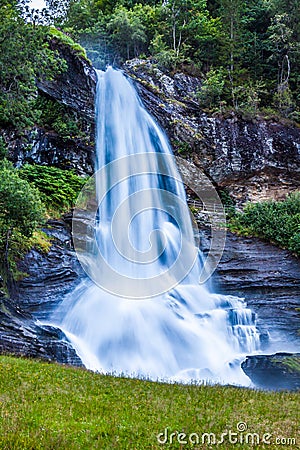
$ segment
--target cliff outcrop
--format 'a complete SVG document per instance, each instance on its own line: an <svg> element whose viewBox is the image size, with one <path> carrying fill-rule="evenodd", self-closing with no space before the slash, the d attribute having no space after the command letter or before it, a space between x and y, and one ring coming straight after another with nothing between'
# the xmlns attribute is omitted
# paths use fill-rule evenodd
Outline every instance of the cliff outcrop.
<svg viewBox="0 0 300 450"><path fill-rule="evenodd" d="M135 59L124 64L125 72L134 80L143 102L167 133L175 151L183 157L191 159L211 180L216 186L227 190L238 203L249 201L259 201L271 198L282 199L287 193L300 188L300 128L294 124L273 119L266 120L261 117L246 119L233 112L220 113L211 115L201 110L197 98L197 92L201 87L201 79L181 73L172 75L164 73L153 62Z"/></svg>
<svg viewBox="0 0 300 450"><path fill-rule="evenodd" d="M57 51L60 57L65 60L67 69L51 80L46 79L37 81L37 88L40 96L63 105L67 113L71 115L73 122L80 122L80 135L63 136L56 130L46 125L44 126L38 125L27 130L20 134L13 130L2 130L2 135L8 147L10 159L19 167L26 162L59 167L65 169L73 169L80 175L93 173L94 161L95 116L94 109L97 77L94 68L88 60L79 55L69 46L60 43L57 39L53 39L51 45L53 50Z"/></svg>

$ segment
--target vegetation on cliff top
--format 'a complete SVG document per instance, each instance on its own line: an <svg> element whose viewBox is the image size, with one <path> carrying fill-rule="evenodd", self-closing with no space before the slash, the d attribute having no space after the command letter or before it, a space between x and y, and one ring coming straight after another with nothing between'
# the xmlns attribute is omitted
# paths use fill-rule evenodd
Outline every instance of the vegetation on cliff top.
<svg viewBox="0 0 300 450"><path fill-rule="evenodd" d="M0 43L1 47L0 58L0 127L13 127L17 130L20 131L27 127L31 126L36 122L38 112L35 106L35 100L37 96L36 80L42 77L50 79L54 77L57 73L64 71L66 67L65 61L61 59L56 51L52 51L48 44L48 33L49 27L40 25L36 26L33 17L31 22L21 14L21 5L15 0L9 2L1 1L0 6L0 14L1 18L0 29Z"/></svg>
<svg viewBox="0 0 300 450"><path fill-rule="evenodd" d="M199 94L200 105L211 110L227 107L256 114L259 109L266 109L265 114L276 111L280 115L296 121L300 121L300 29L299 2L286 0L250 0L246 2L242 0L153 0L149 1L129 0L64 0L64 13L60 14L61 3L48 2L49 8L55 18L54 22L84 45L88 55L97 66L104 67L108 63L120 63L126 59L143 56L154 58L160 66L170 71L186 70L203 78L203 86Z"/></svg>
<svg viewBox="0 0 300 450"><path fill-rule="evenodd" d="M298 11L298 2L253 0L245 2L241 0L170 0L166 1L154 0L143 2L136 0L65 0L61 2L46 1L47 7L43 12L30 11L28 0L0 3L1 18L0 33L1 52L0 57L0 126L12 125L20 130L36 121L36 108L32 107L36 94L35 79L42 76L50 78L66 68L65 61L49 47L49 34L69 46L79 55L86 58L85 51L77 42L81 43L96 66L103 68L107 63L120 64L126 59L139 56L155 59L160 66L170 71L184 70L200 76L204 82L198 96L200 106L211 111L229 108L254 114L260 111L266 115L277 114L296 121L300 121L300 21Z"/></svg>
<svg viewBox="0 0 300 450"><path fill-rule="evenodd" d="M224 436L223 448L230 449L254 448L275 449L281 447L296 448L300 438L297 418L298 416L299 393L282 392L265 392L231 387L219 386L173 385L118 377L106 376L84 370L36 361L1 356L0 389L1 430L0 447L7 449L65 450L90 449L173 449L212 448L214 435L218 441L223 433L232 431L231 442L228 434ZM161 433L161 443L165 438L165 429L168 437L165 445L159 444L156 436ZM185 438L178 433L185 433L188 440L187 445L179 442ZM247 433L251 433L247 444L245 440ZM263 435L267 436L267 443L263 442ZM170 439L171 433L175 433L171 444Z"/></svg>

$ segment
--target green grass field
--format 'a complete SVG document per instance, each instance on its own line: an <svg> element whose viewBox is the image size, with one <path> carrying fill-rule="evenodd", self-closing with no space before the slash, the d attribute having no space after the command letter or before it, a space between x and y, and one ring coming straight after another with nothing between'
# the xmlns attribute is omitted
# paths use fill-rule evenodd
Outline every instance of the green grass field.
<svg viewBox="0 0 300 450"><path fill-rule="evenodd" d="M0 356L0 396L1 418L0 449L28 449L36 450L57 449L102 449L209 449L218 448L225 449L256 448L261 449L300 448L299 421L299 393L279 392L264 392L241 388L218 386L175 385L101 375L86 370L20 358Z"/></svg>

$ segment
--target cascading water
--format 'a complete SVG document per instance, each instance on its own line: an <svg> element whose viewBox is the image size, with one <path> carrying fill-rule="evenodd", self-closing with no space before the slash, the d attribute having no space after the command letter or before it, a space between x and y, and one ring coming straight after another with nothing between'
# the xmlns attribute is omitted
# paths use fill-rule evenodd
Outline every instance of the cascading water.
<svg viewBox="0 0 300 450"><path fill-rule="evenodd" d="M96 109L97 121L97 170L105 169L95 181L99 204L92 232L95 239L87 239L86 253L87 271L95 282L87 278L67 296L53 316L52 323L63 330L87 368L101 372L166 380L222 382L246 385L251 384L240 367L241 359L259 349L259 338L253 314L239 298L210 293L198 280L203 266L194 242L192 225L187 209L183 185L179 177L166 137L142 105L133 86L121 72L110 68L105 72L98 72ZM140 167L137 175L133 168L134 164ZM182 256L177 264L176 255L181 252ZM106 192L102 199L100 192ZM104 259L109 265L102 265Z"/></svg>

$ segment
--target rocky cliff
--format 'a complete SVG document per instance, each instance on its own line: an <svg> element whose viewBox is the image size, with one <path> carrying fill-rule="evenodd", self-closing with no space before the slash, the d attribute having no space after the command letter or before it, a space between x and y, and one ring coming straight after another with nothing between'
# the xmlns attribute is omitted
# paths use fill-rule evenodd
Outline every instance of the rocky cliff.
<svg viewBox="0 0 300 450"><path fill-rule="evenodd" d="M183 73L167 74L158 69L153 62L135 59L124 64L124 70L134 81L144 103L167 133L175 151L181 156L191 159L219 188L224 188L239 202L263 200L269 198L279 199L284 197L287 193L300 188L300 128L290 123L284 123L274 119L264 120L260 118L247 120L232 113L209 115L200 109L197 99L197 92L201 87L201 80ZM45 80L37 83L40 94L58 101L84 122L84 130L85 138L63 138L53 130L37 127L27 131L20 137L12 131L4 133L5 139L9 144L10 156L19 166L26 162L52 165L75 170L80 174L92 174L94 157L94 106L96 83L96 73L88 61L78 55L70 48L54 40L52 44L67 64L67 72L58 75L53 81Z"/></svg>
<svg viewBox="0 0 300 450"><path fill-rule="evenodd" d="M90 123L94 123L95 89L97 79L95 70L92 65L88 60L81 56L69 46L62 44L55 38L53 38L50 45L51 49L58 52L60 57L66 61L67 65L67 70L59 74L52 80L45 80L37 81L37 86L40 91L52 98L69 107L80 115L86 118Z"/></svg>
<svg viewBox="0 0 300 450"><path fill-rule="evenodd" d="M63 333L57 328L43 324L43 321L47 318L54 307L59 304L65 294L76 286L83 272L71 245L71 235L69 227L63 220L51 220L43 231L48 234L52 240L51 250L46 254L33 249L29 252L19 266L20 270L28 275L17 284L13 297L8 299L0 290L0 353L7 353L40 358L79 366L83 364Z"/></svg>
<svg viewBox="0 0 300 450"><path fill-rule="evenodd" d="M142 99L148 109L167 132L175 150L183 157L191 158L196 165L220 188L225 188L239 202L264 200L269 198L282 199L287 193L300 188L300 128L290 123L284 123L273 119L265 120L261 118L245 119L239 117L233 112L227 112L226 116L221 114L209 115L201 110L197 101L197 92L201 86L201 81L197 78L180 73L173 75L164 73L152 62L135 59L126 63L124 69L135 82Z"/></svg>
<svg viewBox="0 0 300 450"><path fill-rule="evenodd" d="M182 74L169 75L162 72L149 62L134 60L126 64L124 69L134 81L146 106L167 132L177 153L192 160L216 185L226 188L240 202L274 197L279 198L300 186L299 175L300 129L294 126L270 120L245 120L232 114L227 117L206 115L199 107L196 96L201 84L200 79ZM29 275L18 284L18 295L9 301L2 296L0 300L0 351L41 357L76 364L80 361L61 332L40 324L35 320L44 320L51 309L61 301L65 293L72 289L83 275L71 246L71 234L64 221L52 221L45 231L53 237L53 246L46 256L32 249L19 267ZM286 334L288 340L297 340L297 320L299 313L299 263L286 252L258 241L240 238L230 235L227 241L225 252L214 281L216 289L232 294L244 296L249 304L258 314L258 324L270 324L275 316L275 328ZM56 45L69 66L67 72L51 81L40 82L38 86L42 95L59 101L86 121L89 142L74 139L64 140L53 131L37 127L25 133L22 137L7 133L6 138L10 145L10 155L19 166L26 161L68 168L75 168L78 173L89 173L93 172L94 102L96 79L94 71L87 61L74 55L69 48ZM203 248L210 239L203 237ZM290 320L296 325L289 328Z"/></svg>
<svg viewBox="0 0 300 450"><path fill-rule="evenodd" d="M25 131L21 135L12 130L2 130L2 135L9 148L9 156L18 167L26 162L39 164L56 166L65 169L73 169L79 174L93 174L94 162L94 142L95 128L94 111L96 84L97 77L95 71L90 62L75 52L71 47L61 44L57 39L53 39L51 45L66 62L67 66L66 71L57 75L54 79L37 81L37 86L40 96L56 101L65 107L76 121L80 121L81 127L81 136L62 136L50 127L37 126Z"/></svg>

